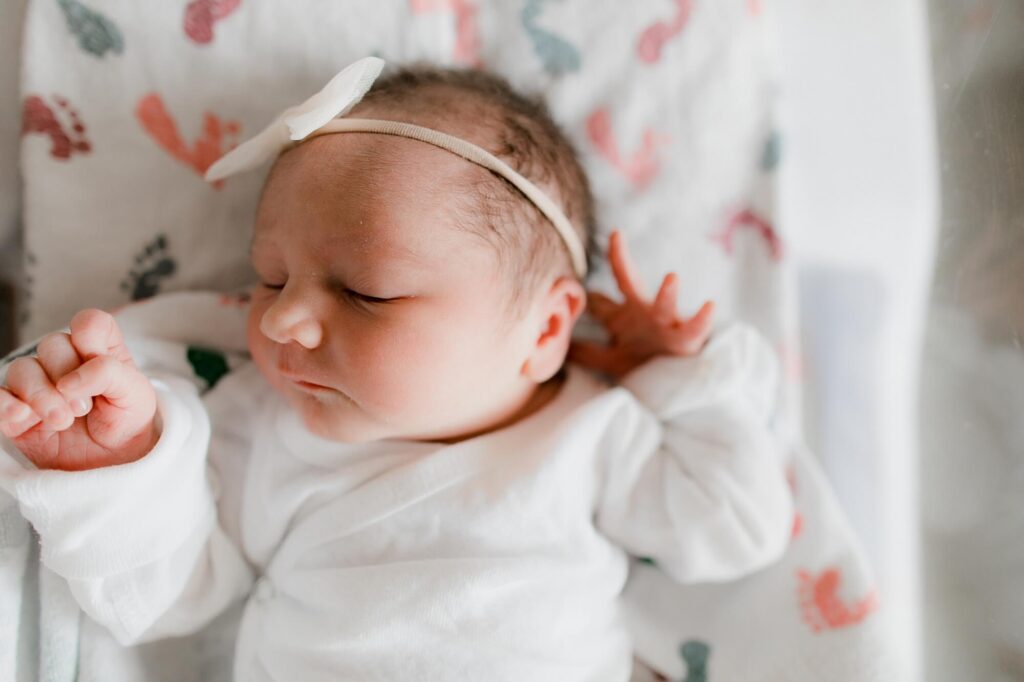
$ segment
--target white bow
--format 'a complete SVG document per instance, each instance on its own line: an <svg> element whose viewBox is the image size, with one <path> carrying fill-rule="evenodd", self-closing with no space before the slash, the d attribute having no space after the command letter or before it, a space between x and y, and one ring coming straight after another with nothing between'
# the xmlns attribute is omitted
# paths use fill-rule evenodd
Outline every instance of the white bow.
<svg viewBox="0 0 1024 682"><path fill-rule="evenodd" d="M379 75L385 64L384 60L376 57L365 57L348 66L335 76L318 92L301 104L286 109L258 134L242 143L224 155L209 167L204 176L207 181L216 181L237 173L252 169L277 156L294 143L300 141L332 120L345 115L359 102Z"/></svg>

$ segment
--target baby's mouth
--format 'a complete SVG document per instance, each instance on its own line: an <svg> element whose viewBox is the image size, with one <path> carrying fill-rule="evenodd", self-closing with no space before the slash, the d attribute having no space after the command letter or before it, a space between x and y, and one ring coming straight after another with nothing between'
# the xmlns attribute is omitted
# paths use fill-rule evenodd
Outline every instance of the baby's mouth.
<svg viewBox="0 0 1024 682"><path fill-rule="evenodd" d="M299 380L289 380L302 390L318 393L321 392L333 392L334 390L329 387L307 381Z"/></svg>

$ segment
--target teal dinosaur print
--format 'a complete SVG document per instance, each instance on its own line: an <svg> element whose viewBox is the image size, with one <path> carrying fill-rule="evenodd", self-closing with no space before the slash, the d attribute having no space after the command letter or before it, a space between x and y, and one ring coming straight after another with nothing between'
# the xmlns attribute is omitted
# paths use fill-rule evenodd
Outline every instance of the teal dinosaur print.
<svg viewBox="0 0 1024 682"><path fill-rule="evenodd" d="M219 351L197 346L188 346L186 354L187 358L195 374L206 382L207 390L212 389L221 378L230 371L225 355Z"/></svg>
<svg viewBox="0 0 1024 682"><path fill-rule="evenodd" d="M531 39L535 52L542 62L546 71L554 75L569 72L577 72L580 68L581 58L578 50L571 44L564 39L538 26L536 22L542 11L542 5L546 0L527 0L521 12L521 23Z"/></svg>
<svg viewBox="0 0 1024 682"><path fill-rule="evenodd" d="M77 0L56 0L63 11L70 30L77 36L79 45L84 50L98 57L103 57L108 50L118 55L124 51L124 38L119 28L110 20L101 14L87 7Z"/></svg>
<svg viewBox="0 0 1024 682"><path fill-rule="evenodd" d="M698 640L690 640L681 645L680 649L680 653L687 667L687 675L682 682L708 682L707 670L708 660L710 653L710 647L705 643Z"/></svg>
<svg viewBox="0 0 1024 682"><path fill-rule="evenodd" d="M763 152L761 162L761 169L768 172L774 171L777 167L780 161L781 155L781 136L777 131L773 131L766 141Z"/></svg>

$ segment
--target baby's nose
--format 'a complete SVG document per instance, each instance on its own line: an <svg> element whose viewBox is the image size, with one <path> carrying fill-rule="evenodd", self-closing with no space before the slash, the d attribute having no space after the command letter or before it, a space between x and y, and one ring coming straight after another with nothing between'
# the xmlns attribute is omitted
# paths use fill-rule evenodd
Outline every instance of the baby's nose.
<svg viewBox="0 0 1024 682"><path fill-rule="evenodd" d="M307 349L313 349L320 345L322 338L322 329L318 321L296 306L282 309L276 304L263 313L260 323L260 331L270 339L280 344L286 344L295 341Z"/></svg>

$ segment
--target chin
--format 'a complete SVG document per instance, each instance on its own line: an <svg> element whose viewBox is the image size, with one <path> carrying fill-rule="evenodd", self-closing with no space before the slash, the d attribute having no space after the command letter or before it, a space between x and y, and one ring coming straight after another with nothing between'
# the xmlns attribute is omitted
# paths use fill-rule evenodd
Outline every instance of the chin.
<svg viewBox="0 0 1024 682"><path fill-rule="evenodd" d="M352 418L348 418L344 415L332 415L328 417L310 412L299 408L305 426L312 433L324 439L345 443L355 444L372 442L386 439L392 436L385 429L378 425L369 424L362 420Z"/></svg>

